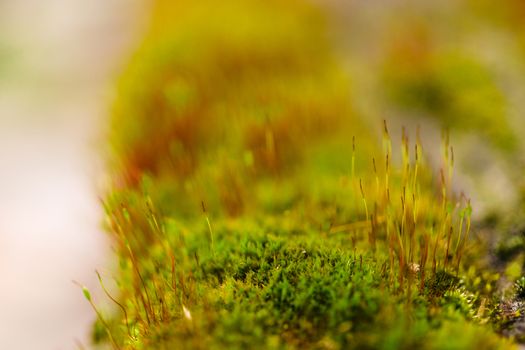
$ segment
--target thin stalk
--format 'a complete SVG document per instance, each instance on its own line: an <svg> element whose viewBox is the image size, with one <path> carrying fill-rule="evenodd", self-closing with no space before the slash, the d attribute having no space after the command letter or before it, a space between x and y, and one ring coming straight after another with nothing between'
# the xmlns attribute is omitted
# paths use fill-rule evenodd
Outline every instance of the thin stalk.
<svg viewBox="0 0 525 350"><path fill-rule="evenodd" d="M432 269L433 275L435 275L437 266L437 261L436 257L437 249L439 241L439 234L438 232L435 236L435 240L434 245L432 256ZM434 223L431 228L431 234L434 235Z"/></svg>
<svg viewBox="0 0 525 350"><path fill-rule="evenodd" d="M214 248L214 236L210 220L205 207L204 201L201 201L202 209L207 225L209 233L210 244L210 248L213 252Z"/></svg>
<svg viewBox="0 0 525 350"><path fill-rule="evenodd" d="M453 234L453 226L451 225L450 227L448 236L447 241L445 256L444 263L444 269L446 270L448 264L449 256L449 251L451 238Z"/></svg>
<svg viewBox="0 0 525 350"><path fill-rule="evenodd" d="M458 251L458 249L460 245L462 232L463 232L463 225L465 214L465 210L461 210L460 215L460 220L457 238L456 244L454 250L454 254L455 256Z"/></svg>
<svg viewBox="0 0 525 350"><path fill-rule="evenodd" d="M427 232L426 231L423 237L423 241L421 243L420 251L421 256L420 261L420 292L421 294L424 290L425 284L425 279L426 265L428 257L429 240L429 236Z"/></svg>
<svg viewBox="0 0 525 350"><path fill-rule="evenodd" d="M373 167L376 183L376 192L378 199L380 196L380 191L379 178L377 170L375 158L372 158L373 162Z"/></svg>
<svg viewBox="0 0 525 350"><path fill-rule="evenodd" d="M472 208L469 199L467 203L466 212L467 224L466 231L462 246L461 247L458 254L457 269L459 271L460 262L466 245L468 241L471 227L471 222Z"/></svg>
<svg viewBox="0 0 525 350"><path fill-rule="evenodd" d="M146 284L139 270L137 262L133 253L130 246L128 245L126 246L130 255L134 269L141 283L144 290L146 296L146 300L144 300L143 293L139 292L141 299L145 309L146 314L146 318L148 322L148 325L151 321L149 312L151 315L155 322L155 315L153 311L152 306Z"/></svg>
<svg viewBox="0 0 525 350"><path fill-rule="evenodd" d="M91 294L87 287L75 281L73 281L73 283L80 287L86 300L87 300L95 312L99 320L100 320L104 327L106 331L114 349L120 349L120 348L117 344L110 330L110 327L102 316L101 312L98 309L94 303L92 299Z"/></svg>
<svg viewBox="0 0 525 350"><path fill-rule="evenodd" d="M362 180L360 179L359 181L360 189L362 197L362 198L364 205L366 216L366 221L369 222L369 213L367 203L365 196L365 195L362 184Z"/></svg>
<svg viewBox="0 0 525 350"><path fill-rule="evenodd" d="M386 161L385 180L385 189L387 196L387 203L391 202L390 201L390 197L389 180L389 174L390 170L389 165L389 156L387 153L386 157Z"/></svg>
<svg viewBox="0 0 525 350"><path fill-rule="evenodd" d="M352 182L354 181L355 177L355 155L356 149L355 140L355 136L353 136L352 141L352 148L351 167L351 176Z"/></svg>
<svg viewBox="0 0 525 350"><path fill-rule="evenodd" d="M125 307L120 303L113 297L111 295L107 289L106 288L100 274L96 269L95 272L98 278L100 284L103 290L107 297L115 303L123 312L128 333L130 339L135 340L135 339L132 335L127 312Z"/></svg>
<svg viewBox="0 0 525 350"><path fill-rule="evenodd" d="M415 148L415 164L414 169L413 188L413 193L416 193L417 185L417 181L418 171L419 165L418 146L416 143Z"/></svg>

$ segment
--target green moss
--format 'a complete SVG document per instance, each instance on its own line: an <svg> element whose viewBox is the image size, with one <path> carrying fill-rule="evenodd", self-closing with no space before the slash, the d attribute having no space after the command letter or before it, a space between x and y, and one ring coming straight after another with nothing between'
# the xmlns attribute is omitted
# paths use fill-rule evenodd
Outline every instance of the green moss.
<svg viewBox="0 0 525 350"><path fill-rule="evenodd" d="M515 283L516 294L518 298L525 298L525 279L522 275Z"/></svg>
<svg viewBox="0 0 525 350"><path fill-rule="evenodd" d="M450 329L442 329L444 324L470 328L466 322L474 316L479 305L474 293L464 287L458 288L458 278L443 272L437 273L423 294L413 293L410 300L390 284L388 262L369 254L359 255L346 248L350 238L343 236L324 237L314 232L283 231L269 223L238 221L214 225L215 241L214 250L210 249L205 227L193 228L188 235L185 228L172 225L165 232L166 240L180 249L169 253L154 244L147 256L137 261L147 288L131 283L123 284L122 294L133 298L141 294L144 299L149 295L153 306L148 323L147 308L130 303L129 309L137 327L140 342L127 340L125 324L112 329L129 348L168 349L175 347L240 349L248 347L265 349L298 348L444 348L428 342L428 337L439 337ZM137 279L132 260L122 266L122 279L132 281ZM494 344L499 344L499 340L484 327L478 326L472 337L484 337ZM172 271L169 254L174 254L176 263ZM183 307L190 311L191 319L185 316Z"/></svg>
<svg viewBox="0 0 525 350"><path fill-rule="evenodd" d="M426 162L419 138L412 144L403 132L400 157L394 152L386 123L383 132L383 152L373 131L353 111L346 95L347 81L331 56L321 17L315 9L299 1L228 1L211 13L208 1L177 3L159 1L148 36L121 81L115 108L111 139L115 155L115 188L105 201L108 231L112 234L119 258L119 301L125 311L95 326L95 341L113 341L115 347L129 349L165 349L184 348L207 349L385 349L508 348L511 344L497 336L486 322L496 304L491 297L491 275L478 278L475 260L479 247L470 246L471 212L470 201L452 192L452 169L448 141L444 140L443 168L438 176Z"/></svg>
<svg viewBox="0 0 525 350"><path fill-rule="evenodd" d="M508 102L503 90L497 83L494 72L473 57L455 53L435 53L418 65L398 66L400 57L388 57L385 63L384 81L391 101L399 107L424 113L439 120L444 127L467 131L475 131L503 150L508 151L516 150L517 144L516 136L507 120L508 110ZM402 55L407 53L396 53L395 55Z"/></svg>

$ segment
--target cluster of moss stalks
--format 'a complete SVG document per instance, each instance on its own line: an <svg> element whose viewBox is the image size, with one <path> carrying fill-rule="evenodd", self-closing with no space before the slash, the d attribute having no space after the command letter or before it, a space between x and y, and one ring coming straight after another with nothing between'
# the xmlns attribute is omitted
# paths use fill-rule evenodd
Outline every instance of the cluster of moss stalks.
<svg viewBox="0 0 525 350"><path fill-rule="evenodd" d="M469 199L452 191L454 154L445 133L442 141L442 163L431 165L425 159L419 133L412 142L404 131L400 142L392 142L387 123L371 129L352 109L347 94L349 84L332 56L322 17L314 7L295 0L226 0L216 7L212 1L156 1L149 33L121 79L114 110L111 140L114 153L114 187L105 200L107 227L114 240L119 260L118 294L104 290L115 305L113 313L102 313L86 288L83 292L98 314L93 340L120 349L457 349L510 349L513 344L493 331L500 314L494 289L497 276L487 271L478 258L483 248L475 243ZM105 276L99 276L104 288Z"/></svg>

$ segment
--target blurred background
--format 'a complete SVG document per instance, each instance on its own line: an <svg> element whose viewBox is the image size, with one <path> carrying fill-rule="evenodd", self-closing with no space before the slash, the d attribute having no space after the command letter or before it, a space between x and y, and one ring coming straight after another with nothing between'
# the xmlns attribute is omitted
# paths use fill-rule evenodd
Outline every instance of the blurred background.
<svg viewBox="0 0 525 350"><path fill-rule="evenodd" d="M352 83L352 100L362 117L368 120L386 119L395 125L393 129L398 131L403 124L413 131L418 124L424 132L423 140L426 144L426 150L438 149L441 130L448 129L456 152L458 176L456 185L474 198L478 218L495 212L500 213L510 210L522 201L524 150L523 134L525 130L525 69L524 60L525 28L523 22L525 7L523 1L507 0L497 4L484 0L438 1L418 1L404 0L359 2L355 1L331 0L324 4L329 10L334 39Z"/></svg>
<svg viewBox="0 0 525 350"><path fill-rule="evenodd" d="M146 0L0 0L0 349L75 349L75 342L85 344L94 314L71 279L76 280L97 291L95 269L111 274L111 252L101 228L102 214L98 199L104 188L103 165L106 119L113 94L112 85L139 41L148 15ZM472 196L477 218L520 212L523 199L525 76L525 8L519 0L506 0L502 5L483 0L441 1L376 0L371 1L317 0L326 12L330 37L351 82L349 96L359 117L375 129L386 118L396 131L406 124L413 134L417 124L424 129L426 148L438 150L442 128L450 128L457 158L458 187Z"/></svg>
<svg viewBox="0 0 525 350"><path fill-rule="evenodd" d="M95 268L103 271L112 265L109 245L101 228L102 217L98 197L102 192L103 176L101 164L104 119L111 96L111 83L140 31L145 3L131 0L98 0L92 1L70 0L0 0L0 311L0 349L74 349L76 341L86 343L94 313L72 280L77 280L96 290Z"/></svg>

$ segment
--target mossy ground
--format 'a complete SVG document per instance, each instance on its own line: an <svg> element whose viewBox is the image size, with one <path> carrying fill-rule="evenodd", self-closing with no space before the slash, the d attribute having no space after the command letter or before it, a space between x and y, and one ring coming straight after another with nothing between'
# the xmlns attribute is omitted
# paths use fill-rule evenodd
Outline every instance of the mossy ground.
<svg viewBox="0 0 525 350"><path fill-rule="evenodd" d="M436 169L426 162L420 136L403 134L399 153L393 149L387 124L370 126L356 113L348 99L349 84L332 54L321 16L316 9L299 1L225 1L219 9L207 1L176 3L158 1L151 31L121 80L115 106L111 139L115 157L114 191L106 198L107 227L113 236L119 260L117 311L110 316L100 314L94 329L95 341L126 349L301 349L509 349L513 343L495 334L502 318L496 285L499 277L479 258L485 250L471 222L472 209L468 198L453 191L454 154L444 133L440 169Z"/></svg>
<svg viewBox="0 0 525 350"><path fill-rule="evenodd" d="M510 346L490 332L490 326L483 325L493 317L494 307L487 299L490 294L479 285L494 283L489 280L479 280L476 285L469 285L452 274L441 271L428 279L426 288L421 293L416 286L410 296L391 283L388 262L362 250L353 251L351 239L346 235L327 236L314 229L283 229L283 222L264 221L226 220L214 225L214 245L211 249L207 224L202 224L187 230L170 220L163 236L170 237L149 246L149 255L136 260L146 287L139 281L132 261L122 259L121 292L126 304L131 337L124 318L113 319L110 329L119 346L141 349L208 348L240 349L251 348L269 349L310 348L432 349L472 347L490 349ZM107 340L106 329L99 323L98 337ZM460 335L461 339L451 343L450 339ZM174 247L168 254L163 246Z"/></svg>

